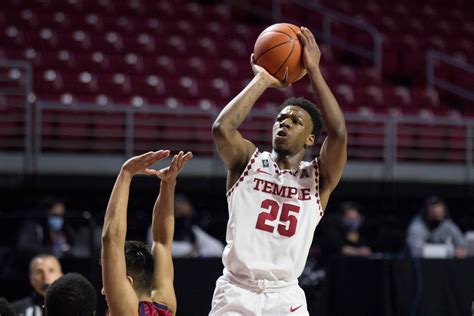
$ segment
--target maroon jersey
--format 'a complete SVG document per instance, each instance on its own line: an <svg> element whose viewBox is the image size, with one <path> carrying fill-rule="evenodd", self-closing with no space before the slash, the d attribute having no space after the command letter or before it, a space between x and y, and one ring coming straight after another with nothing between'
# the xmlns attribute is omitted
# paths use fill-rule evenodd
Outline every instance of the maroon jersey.
<svg viewBox="0 0 474 316"><path fill-rule="evenodd" d="M141 301L139 304L138 315L141 316L172 316L172 314L168 307L164 305L154 302L145 301Z"/></svg>

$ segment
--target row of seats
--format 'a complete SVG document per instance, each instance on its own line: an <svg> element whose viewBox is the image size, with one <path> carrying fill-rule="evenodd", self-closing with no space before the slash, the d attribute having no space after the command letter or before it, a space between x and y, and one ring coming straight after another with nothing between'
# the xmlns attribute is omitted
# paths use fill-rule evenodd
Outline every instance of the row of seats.
<svg viewBox="0 0 474 316"><path fill-rule="evenodd" d="M321 1L324 6L346 14L356 19L374 26L382 34L383 44L383 73L389 77L402 76L405 82L410 85L419 85L425 83L426 50L431 49L440 50L466 63L474 64L474 45L472 41L474 34L474 7L471 2L462 1L456 5L450 1L439 2L427 1L416 2L408 1L387 2L383 1L355 1L337 0L335 1ZM345 39L350 43L362 48L374 48L373 40L367 31L356 28L351 25L334 20L331 24L331 34ZM291 17L305 24L322 28L322 18L314 19L314 12L310 12L297 5L283 4L281 10L285 17ZM255 1L260 4L266 1Z"/></svg>
<svg viewBox="0 0 474 316"><path fill-rule="evenodd" d="M34 90L38 95L49 94L61 94L67 92L79 95L96 94L103 94L121 97L122 96L138 95L149 97L177 96L183 98L210 98L217 102L230 99L246 86L250 76L244 79L234 79L222 77L210 78L202 78L190 76L174 77L165 77L154 75L143 76L137 75L129 75L122 73L60 72L51 69L35 75L34 80ZM405 106L422 107L439 107L439 100L435 91L416 88L411 90L403 87L398 87L378 85L355 86L345 83L339 83L333 82L332 89L339 98L341 103L348 104L361 104L376 107ZM276 101L293 93L300 95L312 95L311 87L307 80L303 79L286 90L273 90L270 95L276 95L271 100Z"/></svg>
<svg viewBox="0 0 474 316"><path fill-rule="evenodd" d="M5 28L5 27L14 26L21 30L27 31L47 28L61 31L73 31L77 29L92 32L108 32L113 31L123 34L134 34L142 32L149 32L162 35L173 33L187 35L214 35L220 37L224 37L228 35L240 36L246 38L252 35L257 31L254 27L245 24L229 25L226 21L222 21L211 19L204 19L198 24L188 18L167 20L167 17L156 16L137 19L132 17L122 16L103 16L95 13L81 14L71 14L60 11L40 13L34 13L30 10L26 10L18 13L11 12L6 16L0 12L0 27Z"/></svg>
<svg viewBox="0 0 474 316"><path fill-rule="evenodd" d="M98 34L94 32L86 32L82 30L77 30L69 32L59 32L46 28L41 29L37 31L21 33L16 27L10 26L0 33L0 41L5 48L18 48L33 47L37 49L48 50L57 50L62 49L86 52L93 52L98 50L107 53L120 53L127 52L152 55L159 54L186 56L192 55L198 53L203 56L211 57L224 56L230 58L248 58L253 48L248 42L238 38L231 38L223 42L211 37L190 36L186 37L172 34L166 36L154 35L144 33L136 35L124 36L116 32L109 32L102 34Z"/></svg>
<svg viewBox="0 0 474 316"><path fill-rule="evenodd" d="M228 21L230 17L230 11L228 6L216 4L206 5L185 1L186 0L176 3L180 1L139 1L135 0L131 1L112 1L108 0L94 1L79 1L75 0L65 1L24 1L6 0L0 4L1 9L14 13L18 12L23 20L31 20L34 24L36 15L32 12L46 12L54 10L58 10L70 13L79 13L86 14L92 12L97 14L108 15L144 17L162 16L169 19L178 19L183 18L197 20L206 19L215 20ZM32 13L21 13L28 10Z"/></svg>

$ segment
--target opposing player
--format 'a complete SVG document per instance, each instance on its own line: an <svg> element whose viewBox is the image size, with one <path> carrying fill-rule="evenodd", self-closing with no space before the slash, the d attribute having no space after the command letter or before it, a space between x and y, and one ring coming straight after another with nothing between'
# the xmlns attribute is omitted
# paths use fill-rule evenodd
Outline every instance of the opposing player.
<svg viewBox="0 0 474 316"><path fill-rule="evenodd" d="M174 229L174 198L177 175L192 157L190 152L185 154L181 152L173 157L170 166L159 170L149 169L156 162L170 155L167 149L154 152L150 152L130 159L123 164L110 197L105 216L102 234L102 254L101 258L103 285L103 293L106 297L111 316L129 315L152 316L168 316L176 314L176 300L173 283L174 274L171 251ZM153 241L151 254L144 243L135 241L125 242L127 226L127 208L130 184L132 179L135 174L157 175L161 180L160 191L153 210L152 227L152 235Z"/></svg>
<svg viewBox="0 0 474 316"><path fill-rule="evenodd" d="M268 87L284 87L288 85L279 81L262 68L254 64L252 55L252 67L255 75L253 79L222 111L213 125L213 135L218 151L228 168L227 183L227 194L229 213L229 220L227 228L227 245L223 254L224 271L222 276L217 280L210 315L308 315L305 295L297 280L303 270L316 226L321 218L331 193L339 182L347 157L347 133L344 118L338 103L326 83L319 69L320 51L313 35L307 28L302 27L298 35L303 48L304 65L312 85L319 110L310 102L301 98L292 98L285 101L273 124L272 152L260 152L255 145L241 136L237 130L259 98ZM328 134L322 145L319 157L309 162L302 161L306 151L316 142L323 124Z"/></svg>

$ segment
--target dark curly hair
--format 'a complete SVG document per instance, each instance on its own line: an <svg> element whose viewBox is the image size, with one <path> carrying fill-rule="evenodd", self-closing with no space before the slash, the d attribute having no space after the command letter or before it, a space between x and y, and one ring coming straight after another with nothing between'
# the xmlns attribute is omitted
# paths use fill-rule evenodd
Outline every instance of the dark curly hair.
<svg viewBox="0 0 474 316"><path fill-rule="evenodd" d="M313 125L312 134L314 134L316 141L319 136L323 127L321 116L321 114L319 110L314 103L302 97L291 97L284 101L279 108L279 112L284 108L288 106L296 106L300 107L306 111L310 115Z"/></svg>
<svg viewBox="0 0 474 316"><path fill-rule="evenodd" d="M45 303L46 315L51 316L93 316L95 312L97 300L95 290L92 284L80 274L76 273L67 273L51 284L48 288L45 295Z"/></svg>
<svg viewBox="0 0 474 316"><path fill-rule="evenodd" d="M154 264L154 260L150 251L147 245L140 241L125 241L125 255L127 275L132 277L134 281L133 286L137 292L146 293L150 293L153 274Z"/></svg>

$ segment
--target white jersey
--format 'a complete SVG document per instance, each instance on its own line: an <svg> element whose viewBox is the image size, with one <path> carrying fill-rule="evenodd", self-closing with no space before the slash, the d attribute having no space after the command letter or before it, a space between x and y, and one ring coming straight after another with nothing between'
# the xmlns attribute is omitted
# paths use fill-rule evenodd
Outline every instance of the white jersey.
<svg viewBox="0 0 474 316"><path fill-rule="evenodd" d="M240 280L257 281L295 282L303 271L316 227L323 215L323 211L320 203L318 159L308 162L301 162L298 168L294 170L280 170L270 152L261 152L257 149L249 161L241 176L227 193L229 216L226 239L227 244L223 253L224 275L228 274Z"/></svg>

